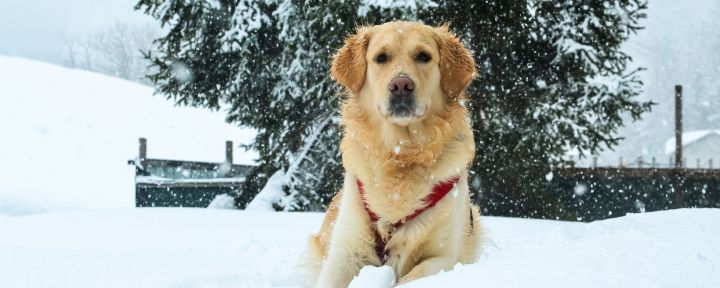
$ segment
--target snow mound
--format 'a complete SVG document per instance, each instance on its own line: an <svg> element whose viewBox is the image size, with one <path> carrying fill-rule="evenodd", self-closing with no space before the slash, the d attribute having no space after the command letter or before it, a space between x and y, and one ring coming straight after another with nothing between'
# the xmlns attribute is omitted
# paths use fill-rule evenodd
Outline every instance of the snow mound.
<svg viewBox="0 0 720 288"><path fill-rule="evenodd" d="M270 177L264 187L253 199L244 210L253 211L263 211L270 212L275 211L272 204L281 201L283 196L284 196L282 186L286 176L282 170L278 170Z"/></svg>
<svg viewBox="0 0 720 288"><path fill-rule="evenodd" d="M254 287L299 287L303 282L294 272L301 260L308 236L317 230L322 221L322 213L253 212L238 210L174 208L131 208L54 212L0 218L0 277L3 287L138 287ZM631 215L592 223L586 223L489 217L481 217L487 244L478 262L470 265L457 265L453 270L408 283L401 287L603 287L720 287L720 209L684 209ZM355 280L353 287L388 287L393 273L386 268L366 267Z"/></svg>
<svg viewBox="0 0 720 288"><path fill-rule="evenodd" d="M231 196L227 194L220 194L215 197L209 204L207 208L216 209L236 209L235 202L234 198Z"/></svg>
<svg viewBox="0 0 720 288"><path fill-rule="evenodd" d="M38 213L46 211L46 209L37 205L20 200L17 199L4 197L0 195L0 216L14 216Z"/></svg>
<svg viewBox="0 0 720 288"><path fill-rule="evenodd" d="M395 276L393 271L391 267L387 266L378 267L370 266L366 266L361 269L358 276L356 276L350 284L348 288L392 288L395 284Z"/></svg>
<svg viewBox="0 0 720 288"><path fill-rule="evenodd" d="M223 162L226 140L231 140L238 144L251 142L255 132L227 124L221 112L214 113L208 110L174 106L170 101L161 96L153 96L153 88L120 79L85 71L70 69L26 59L0 56L0 94L4 102L0 107L0 130L4 134L0 143L0 198L13 199L16 204L6 203L0 205L0 209L31 211L22 207L39 206L53 210L74 208L134 207L134 169L126 161L137 156L139 136L148 138L148 154L151 158ZM237 163L252 163L257 154L234 149Z"/></svg>
<svg viewBox="0 0 720 288"><path fill-rule="evenodd" d="M720 224L720 209L682 209L676 210L638 214L589 223L574 223L554 221L484 218L489 227L489 243L478 262L472 265L458 265L454 270L410 283L401 287L475 287L479 282L485 287L582 287L588 288L623 287L720 287Z"/></svg>

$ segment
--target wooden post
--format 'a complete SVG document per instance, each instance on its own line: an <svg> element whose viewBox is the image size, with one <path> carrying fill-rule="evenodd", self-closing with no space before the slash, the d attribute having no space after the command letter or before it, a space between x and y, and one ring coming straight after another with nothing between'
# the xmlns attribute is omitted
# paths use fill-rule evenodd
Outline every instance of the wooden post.
<svg viewBox="0 0 720 288"><path fill-rule="evenodd" d="M682 152L682 132L683 128L682 121L682 85L676 85L675 88L675 171L673 179L674 201L674 208L684 208L684 185L685 175L682 169L686 163Z"/></svg>
<svg viewBox="0 0 720 288"><path fill-rule="evenodd" d="M682 129L683 131L682 122L682 85L676 85L675 88L675 143L675 168L682 168L683 161L682 148Z"/></svg>
<svg viewBox="0 0 720 288"><path fill-rule="evenodd" d="M225 162L229 164L233 164L233 142L231 141L226 141L225 154Z"/></svg>
<svg viewBox="0 0 720 288"><path fill-rule="evenodd" d="M142 169L146 169L147 159L147 142L146 138L139 138L139 151L138 158L140 162L140 166Z"/></svg>

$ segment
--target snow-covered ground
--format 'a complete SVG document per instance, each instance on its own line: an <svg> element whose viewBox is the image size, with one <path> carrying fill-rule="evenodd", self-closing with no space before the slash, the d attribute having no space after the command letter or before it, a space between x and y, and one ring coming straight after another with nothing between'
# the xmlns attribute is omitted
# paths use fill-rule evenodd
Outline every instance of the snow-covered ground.
<svg viewBox="0 0 720 288"><path fill-rule="evenodd" d="M65 211L18 216L0 216L0 287L299 287L295 271L307 237L319 227L323 215L315 213L281 213L228 210L173 208L138 208ZM402 287L702 287L720 287L720 209L685 209L679 210L638 214L588 224L554 221L486 217L482 218L487 234L484 251L477 264L458 266L453 270L411 283Z"/></svg>
<svg viewBox="0 0 720 288"><path fill-rule="evenodd" d="M70 69L26 59L0 56L0 132L0 214L20 214L40 211L75 208L126 208L134 206L134 168L126 164L127 160L137 156L139 136L148 138L148 156L152 158L220 162L224 160L225 140L232 140L237 144L251 142L254 132L227 124L222 111L216 113L203 109L176 107L162 96L153 96L152 88L115 78L90 72ZM236 148L234 158L237 163L252 163L256 155Z"/></svg>

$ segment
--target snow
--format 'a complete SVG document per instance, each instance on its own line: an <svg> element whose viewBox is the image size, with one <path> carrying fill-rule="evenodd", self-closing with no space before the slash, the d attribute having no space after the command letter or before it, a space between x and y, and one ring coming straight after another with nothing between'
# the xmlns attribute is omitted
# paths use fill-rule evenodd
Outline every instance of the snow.
<svg viewBox="0 0 720 288"><path fill-rule="evenodd" d="M273 204L280 202L284 195L282 187L286 180L285 172L278 170L270 177L263 188L246 207L245 210L254 211L267 211L269 212L274 211Z"/></svg>
<svg viewBox="0 0 720 288"><path fill-rule="evenodd" d="M699 130L695 131L684 132L682 135L682 146L685 146L712 134L720 135L720 130ZM664 146L665 150L665 154L671 154L675 152L675 137L672 137L665 142Z"/></svg>
<svg viewBox="0 0 720 288"><path fill-rule="evenodd" d="M318 214L292 214L239 212L235 210L172 208L144 209L140 208L66 211L17 217L0 217L0 231L4 231L0 239L0 277L3 287L260 287L277 287L292 283L296 264L301 252L301 245L320 218Z"/></svg>
<svg viewBox="0 0 720 288"><path fill-rule="evenodd" d="M218 209L236 209L235 200L233 197L227 194L220 194L215 197L208 206L207 208Z"/></svg>
<svg viewBox="0 0 720 288"><path fill-rule="evenodd" d="M127 165L127 160L137 156L139 136L148 138L148 156L152 158L220 162L224 160L226 140L232 140L236 144L249 143L255 135L253 131L236 127L224 122L224 113L192 108L174 106L172 102L159 95L154 96L152 88L127 81L86 71L69 69L49 64L20 58L0 56L0 94L4 102L0 107L0 131L4 132L0 146L0 158L4 162L0 166L0 214L14 215L49 210L83 208L134 207L134 167ZM257 155L236 147L233 157L236 163L251 164Z"/></svg>
<svg viewBox="0 0 720 288"><path fill-rule="evenodd" d="M550 180L551 182L554 177L554 175L552 171L550 172L545 175L545 179L549 182Z"/></svg>
<svg viewBox="0 0 720 288"><path fill-rule="evenodd" d="M246 180L243 178L218 178L196 179L190 179L192 178L184 179L175 179L167 178L156 176L138 176L134 178L136 183L161 184L187 183L200 183L198 182L207 183L227 183L240 182Z"/></svg>
<svg viewBox="0 0 720 288"><path fill-rule="evenodd" d="M512 220L502 226L490 224L490 239L495 244L488 247L477 264L456 267L452 272L419 281L409 287L465 287L469 283L482 283L487 287L716 287L720 284L720 229L716 223L720 218L720 209L685 209L679 210L639 214L586 224L549 221L527 220ZM535 231L521 229L524 225L535 226Z"/></svg>
<svg viewBox="0 0 720 288"><path fill-rule="evenodd" d="M420 7L437 7L438 5L435 1L431 0L422 0L400 1L376 0L363 0L360 4L358 11L358 15L365 17L370 12L372 8L395 9L401 8L411 10L414 14L418 9ZM401 29L399 32L402 33Z"/></svg>
<svg viewBox="0 0 720 288"><path fill-rule="evenodd" d="M307 237L319 228L323 214L180 208L125 208L65 211L0 218L0 278L6 287L299 287L298 268ZM477 264L457 265L454 270L406 284L400 287L479 287L488 287L720 287L720 209L683 209L637 214L590 223L487 217L481 218L486 234L486 246ZM388 273L385 268L366 268L355 284L366 288L387 287Z"/></svg>
<svg viewBox="0 0 720 288"><path fill-rule="evenodd" d="M586 192L587 194L588 189L587 185L581 183L577 183L574 189L574 195L577 196L583 196Z"/></svg>
<svg viewBox="0 0 720 288"><path fill-rule="evenodd" d="M367 266L362 268L358 275L353 279L348 288L392 288L395 284L395 276L393 271L391 267L389 266L376 267L372 266Z"/></svg>

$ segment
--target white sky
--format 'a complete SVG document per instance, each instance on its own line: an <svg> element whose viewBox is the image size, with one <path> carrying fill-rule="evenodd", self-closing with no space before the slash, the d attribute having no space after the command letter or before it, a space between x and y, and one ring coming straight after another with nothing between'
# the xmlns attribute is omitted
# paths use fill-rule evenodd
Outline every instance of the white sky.
<svg viewBox="0 0 720 288"><path fill-rule="evenodd" d="M71 33L80 33L102 28L117 22L143 23L154 20L140 12L133 9L138 0L0 0L0 54L24 57L62 64L65 38ZM690 0L686 1L668 0L649 0L651 8L650 19L646 19L642 24L648 27L650 31L641 33L634 40L630 48L639 52L653 47L643 47L642 42L647 42L647 36L653 37L658 31L652 31L654 25L668 27L659 22L676 22L673 26L679 29L687 28L682 26L696 24L697 18L702 18L712 11L708 6L712 6L714 0ZM663 15L668 12L674 15Z"/></svg>
<svg viewBox="0 0 720 288"><path fill-rule="evenodd" d="M70 33L79 33L105 27L117 22L132 22L141 23L152 20L140 11L135 11L133 7L137 1L133 0L0 0L0 54L17 56L61 64L63 60L64 38Z"/></svg>
<svg viewBox="0 0 720 288"><path fill-rule="evenodd" d="M63 60L64 39L70 33L80 33L105 27L117 22L141 23L153 20L141 12L132 9L138 0L0 0L0 54L17 56L61 64ZM646 19L642 24L648 27L650 31L641 33L636 37L631 45L631 49L645 50L653 47L643 47L642 42L647 42L647 36L653 37L658 31L653 31L653 26L659 26L668 27L661 22L675 22L672 26L682 30L684 26L696 24L698 18L703 18L713 10L707 8L713 5L715 0L689 0L685 1L671 0L649 0L651 8L650 19ZM673 15L664 15L668 13Z"/></svg>

